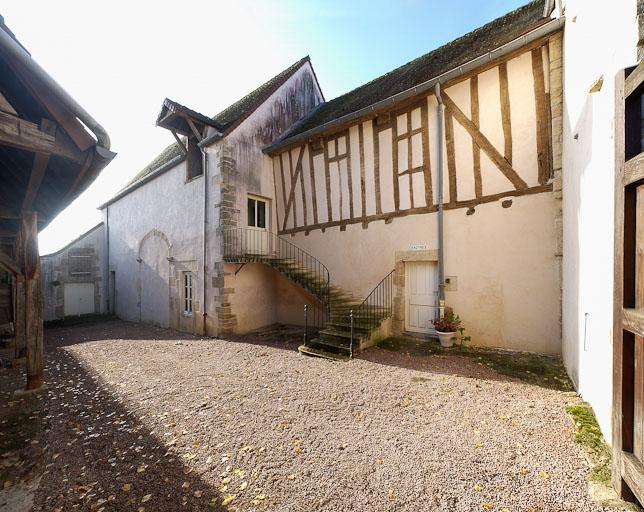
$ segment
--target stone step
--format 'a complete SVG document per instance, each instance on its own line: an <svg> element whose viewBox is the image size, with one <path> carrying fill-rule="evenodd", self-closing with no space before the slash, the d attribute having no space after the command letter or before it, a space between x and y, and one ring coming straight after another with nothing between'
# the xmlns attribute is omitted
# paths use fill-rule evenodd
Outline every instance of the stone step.
<svg viewBox="0 0 644 512"><path fill-rule="evenodd" d="M349 353L343 353L328 351L323 348L317 346L307 345L302 345L298 347L298 351L302 354L310 356L323 358L336 361L346 362L350 360Z"/></svg>

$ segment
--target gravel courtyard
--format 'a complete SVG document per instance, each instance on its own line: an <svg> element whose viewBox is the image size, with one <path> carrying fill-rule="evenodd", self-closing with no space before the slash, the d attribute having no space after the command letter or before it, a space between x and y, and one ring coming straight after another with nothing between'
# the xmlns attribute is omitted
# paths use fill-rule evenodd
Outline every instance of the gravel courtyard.
<svg viewBox="0 0 644 512"><path fill-rule="evenodd" d="M337 363L298 355L294 337L249 336L223 340L200 339L161 329L116 321L47 330L48 427L43 476L35 501L37 510L156 511L204 510L337 511L605 511L587 496L587 466L579 446L573 441L575 427L564 406L578 399L567 394L515 381L469 359L455 355L412 356L374 348L350 363Z"/></svg>

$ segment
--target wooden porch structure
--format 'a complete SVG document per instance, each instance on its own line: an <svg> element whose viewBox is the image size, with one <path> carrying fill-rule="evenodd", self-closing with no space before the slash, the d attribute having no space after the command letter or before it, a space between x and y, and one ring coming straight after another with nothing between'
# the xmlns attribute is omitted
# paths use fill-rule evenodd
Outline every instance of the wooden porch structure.
<svg viewBox="0 0 644 512"><path fill-rule="evenodd" d="M623 499L644 503L644 159L642 129L642 96L644 92L644 60L636 67L620 71L616 79L615 136L615 273L613 328L613 485Z"/></svg>
<svg viewBox="0 0 644 512"><path fill-rule="evenodd" d="M105 132L31 57L28 51L21 45L0 16L0 273L9 274L11 307L5 308L9 313L14 335L14 359L26 362L27 372L26 390L42 387L43 349L43 303L37 233L83 191L115 155L109 149L109 138Z"/></svg>

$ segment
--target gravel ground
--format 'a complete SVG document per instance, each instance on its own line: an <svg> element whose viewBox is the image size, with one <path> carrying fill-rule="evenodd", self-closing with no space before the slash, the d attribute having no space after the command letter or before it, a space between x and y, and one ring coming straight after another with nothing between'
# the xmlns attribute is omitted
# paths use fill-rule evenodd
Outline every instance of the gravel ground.
<svg viewBox="0 0 644 512"><path fill-rule="evenodd" d="M348 364L301 356L295 351L299 339L275 335L237 337L228 341L193 338L169 331L118 321L47 331L48 400L49 424L46 470L36 496L36 510L159 511L199 510L344 511L607 511L588 498L586 461L573 439L574 425L564 406L577 399L560 392L528 385L502 376L470 359L448 355L416 357L375 348Z"/></svg>

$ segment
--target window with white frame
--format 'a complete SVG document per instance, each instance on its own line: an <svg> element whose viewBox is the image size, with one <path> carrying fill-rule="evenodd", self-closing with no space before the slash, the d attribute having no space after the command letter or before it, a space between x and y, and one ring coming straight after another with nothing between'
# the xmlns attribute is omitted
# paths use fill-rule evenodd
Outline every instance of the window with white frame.
<svg viewBox="0 0 644 512"><path fill-rule="evenodd" d="M247 202L248 224L249 227L262 228L266 228L267 201L261 199L256 197L249 196Z"/></svg>
<svg viewBox="0 0 644 512"><path fill-rule="evenodd" d="M183 272L183 293L184 315L192 315L193 311L193 274L190 272Z"/></svg>

